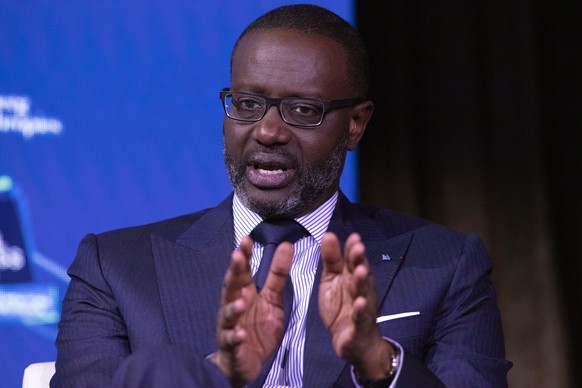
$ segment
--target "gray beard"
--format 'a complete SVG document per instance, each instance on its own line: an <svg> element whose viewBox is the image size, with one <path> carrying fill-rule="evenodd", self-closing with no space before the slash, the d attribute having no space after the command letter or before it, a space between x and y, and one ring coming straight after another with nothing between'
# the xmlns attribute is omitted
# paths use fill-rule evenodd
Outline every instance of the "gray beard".
<svg viewBox="0 0 582 388"><path fill-rule="evenodd" d="M224 152L225 165L234 190L237 195L244 205L264 218L289 218L309 208L322 199L322 195L337 183L342 172L345 158L348 135L347 130L344 136L340 139L328 157L324 159L322 163L315 165L305 165L302 171L298 171L299 178L296 187L286 199L281 201L251 198L244 188L244 180L247 167L246 163L237 166L234 160Z"/></svg>

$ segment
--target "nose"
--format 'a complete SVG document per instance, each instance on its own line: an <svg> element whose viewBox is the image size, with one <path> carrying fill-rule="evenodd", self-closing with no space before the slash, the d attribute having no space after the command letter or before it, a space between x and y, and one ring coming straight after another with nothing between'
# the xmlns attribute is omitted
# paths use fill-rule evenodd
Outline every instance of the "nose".
<svg viewBox="0 0 582 388"><path fill-rule="evenodd" d="M274 145L279 145L288 143L291 139L292 134L286 123L283 121L277 106L271 106L260 121L255 124L253 135L256 141L265 146Z"/></svg>

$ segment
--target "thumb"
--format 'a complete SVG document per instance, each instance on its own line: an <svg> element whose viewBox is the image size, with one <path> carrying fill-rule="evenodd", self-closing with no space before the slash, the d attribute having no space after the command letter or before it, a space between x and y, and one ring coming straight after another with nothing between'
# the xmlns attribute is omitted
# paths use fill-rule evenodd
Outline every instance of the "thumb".
<svg viewBox="0 0 582 388"><path fill-rule="evenodd" d="M263 290L266 289L277 294L283 295L284 290L291 268L294 251L292 244L285 242L279 244L274 254L269 273L267 276Z"/></svg>

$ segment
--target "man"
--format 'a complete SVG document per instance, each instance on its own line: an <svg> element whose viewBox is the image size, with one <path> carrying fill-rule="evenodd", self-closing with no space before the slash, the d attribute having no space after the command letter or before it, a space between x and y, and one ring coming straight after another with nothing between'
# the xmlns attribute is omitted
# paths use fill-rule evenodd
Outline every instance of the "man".
<svg viewBox="0 0 582 388"><path fill-rule="evenodd" d="M347 150L356 149L372 113L373 103L367 99L367 57L356 30L336 15L317 6L279 7L256 20L241 35L232 53L231 86L220 93L225 110L223 154L235 193L217 207L158 223L85 237L69 272L72 279L65 299L57 344L58 354L53 386L113 385L128 386L366 386L374 387L505 386L509 363L504 360L503 337L493 289L488 277L491 264L479 239L393 212L352 204L339 192L339 181ZM259 243L258 230L266 224L300 229L296 243L280 242L262 284L261 265L268 261L268 243Z"/></svg>

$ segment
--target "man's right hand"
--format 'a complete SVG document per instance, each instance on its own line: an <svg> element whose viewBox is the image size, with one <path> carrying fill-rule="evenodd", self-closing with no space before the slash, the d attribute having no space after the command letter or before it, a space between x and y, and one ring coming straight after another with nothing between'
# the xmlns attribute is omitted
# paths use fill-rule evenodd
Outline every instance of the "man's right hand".
<svg viewBox="0 0 582 388"><path fill-rule="evenodd" d="M223 282L221 303L218 315L217 332L218 351L211 356L210 360L222 370L234 387L241 387L257 378L266 359L279 347L284 331L283 323L284 317L283 300L284 290L291 267L293 255L293 246L288 243L281 243L276 251L263 289L258 294L251 274L250 263L252 248L252 239L247 236L242 239L239 250L233 252L230 265Z"/></svg>

